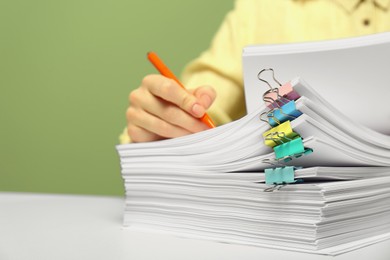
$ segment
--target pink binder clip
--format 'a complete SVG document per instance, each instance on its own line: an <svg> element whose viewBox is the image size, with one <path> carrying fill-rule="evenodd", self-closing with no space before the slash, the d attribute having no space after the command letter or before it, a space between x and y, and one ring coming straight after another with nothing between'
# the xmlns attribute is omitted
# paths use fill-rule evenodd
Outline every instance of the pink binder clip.
<svg viewBox="0 0 390 260"><path fill-rule="evenodd" d="M264 82L268 85L270 89L264 93L263 98L264 101L269 108L279 108L290 101L297 100L300 96L293 88L290 82L288 82L282 85L279 81L275 78L273 68L268 68L270 69L265 69L261 70L258 74L258 78L259 80ZM267 81L261 78L260 75L266 71L271 71L274 82L278 84L278 87L272 87L270 83Z"/></svg>
<svg viewBox="0 0 390 260"><path fill-rule="evenodd" d="M271 108L276 107L274 103L275 102L279 103L276 105L279 107L285 103L280 97L289 101L296 100L301 96L293 89L293 88L290 82L285 83L285 84L278 88L278 92L270 92L264 95L264 99L267 105L267 107ZM270 103L270 100L274 100L275 101Z"/></svg>

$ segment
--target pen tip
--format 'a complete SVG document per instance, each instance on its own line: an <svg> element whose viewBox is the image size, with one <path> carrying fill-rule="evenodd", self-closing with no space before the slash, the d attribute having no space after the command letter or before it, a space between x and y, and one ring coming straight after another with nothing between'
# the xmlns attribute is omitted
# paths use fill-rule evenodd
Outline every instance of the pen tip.
<svg viewBox="0 0 390 260"><path fill-rule="evenodd" d="M153 58L157 56L157 54L156 53L152 51L148 51L147 54L147 58L150 59L155 59Z"/></svg>

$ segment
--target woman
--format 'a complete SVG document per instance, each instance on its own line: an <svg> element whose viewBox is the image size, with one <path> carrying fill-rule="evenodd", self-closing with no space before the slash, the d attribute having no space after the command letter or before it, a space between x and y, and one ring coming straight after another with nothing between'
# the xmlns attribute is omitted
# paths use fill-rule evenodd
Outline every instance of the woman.
<svg viewBox="0 0 390 260"><path fill-rule="evenodd" d="M245 113L241 60L242 48L247 45L256 44L268 44L323 40L359 36L382 32L390 30L390 0L237 0L234 8L226 17L219 30L215 36L209 49L185 68L182 78L184 85L193 89L184 90L174 81L159 75L149 75L145 77L139 87L130 93L130 105L126 113L128 125L120 138L121 143L136 142L145 142L177 137L204 130L209 128L199 120L206 111L218 125L223 124L242 117Z"/></svg>

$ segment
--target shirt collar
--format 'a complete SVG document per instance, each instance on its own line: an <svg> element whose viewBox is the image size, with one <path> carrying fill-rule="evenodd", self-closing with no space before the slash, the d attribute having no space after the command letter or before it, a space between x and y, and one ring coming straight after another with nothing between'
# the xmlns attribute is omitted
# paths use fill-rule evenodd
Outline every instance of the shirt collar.
<svg viewBox="0 0 390 260"><path fill-rule="evenodd" d="M344 7L347 11L351 12L355 10L355 8L363 1L361 0L335 0L337 3ZM383 9L386 10L389 8L390 4L390 0L369 0L375 2L375 4L376 4Z"/></svg>

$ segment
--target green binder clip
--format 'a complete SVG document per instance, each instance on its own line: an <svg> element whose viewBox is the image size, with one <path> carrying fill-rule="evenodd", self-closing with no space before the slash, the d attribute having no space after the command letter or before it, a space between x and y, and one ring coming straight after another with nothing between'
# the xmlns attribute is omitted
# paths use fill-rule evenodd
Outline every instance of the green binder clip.
<svg viewBox="0 0 390 260"><path fill-rule="evenodd" d="M288 157L292 155L304 153L305 151L305 147L304 149L302 138L300 137L298 137L286 143L273 147L275 154L276 159L280 159L286 157Z"/></svg>
<svg viewBox="0 0 390 260"><path fill-rule="evenodd" d="M284 167L273 168L269 169L265 169L265 179L266 185L274 185L265 189L264 188L264 192L272 192L280 190L280 189L288 184L295 183L300 183L304 181L301 179L295 179L295 171L296 169L300 169L301 167L288 166L284 166Z"/></svg>
<svg viewBox="0 0 390 260"><path fill-rule="evenodd" d="M296 182L294 173L295 171L295 167L293 166L288 166L284 167L280 167L276 168L265 169L265 181L267 185L283 185Z"/></svg>

